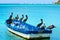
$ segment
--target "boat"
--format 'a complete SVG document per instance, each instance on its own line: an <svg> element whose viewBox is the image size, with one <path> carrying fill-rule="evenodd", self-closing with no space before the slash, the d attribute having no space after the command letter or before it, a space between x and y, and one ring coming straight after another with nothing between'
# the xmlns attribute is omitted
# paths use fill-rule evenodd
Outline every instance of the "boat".
<svg viewBox="0 0 60 40"><path fill-rule="evenodd" d="M52 33L52 30L47 28L43 30L40 28L29 24L18 20L12 20L12 22L13 23L9 24L6 23L8 31L10 31L10 32L20 36L27 39L38 38L50 38L50 34Z"/></svg>

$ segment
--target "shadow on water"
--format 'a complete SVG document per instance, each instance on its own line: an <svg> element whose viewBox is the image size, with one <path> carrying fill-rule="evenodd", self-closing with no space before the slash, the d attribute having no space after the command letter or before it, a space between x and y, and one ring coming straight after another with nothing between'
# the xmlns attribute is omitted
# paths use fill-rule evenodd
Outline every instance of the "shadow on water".
<svg viewBox="0 0 60 40"><path fill-rule="evenodd" d="M50 38L38 38L30 39L26 39L22 37L10 32L11 31L8 31L8 35L12 38L14 37L15 40L50 40Z"/></svg>
<svg viewBox="0 0 60 40"><path fill-rule="evenodd" d="M28 40L50 40L50 38L44 39L40 39L42 38L38 39L37 38L35 39L25 39Z"/></svg>
<svg viewBox="0 0 60 40"><path fill-rule="evenodd" d="M50 40L50 38L35 38L33 39L25 39L28 40Z"/></svg>

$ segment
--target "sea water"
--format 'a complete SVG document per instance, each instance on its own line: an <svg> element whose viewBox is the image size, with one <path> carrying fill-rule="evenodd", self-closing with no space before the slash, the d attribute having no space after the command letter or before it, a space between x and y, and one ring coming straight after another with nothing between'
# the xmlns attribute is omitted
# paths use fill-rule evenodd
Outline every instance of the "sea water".
<svg viewBox="0 0 60 40"><path fill-rule="evenodd" d="M25 15L28 15L28 19L26 23L30 24L36 27L37 24L40 23L40 19L42 18L46 26L47 27L52 24L56 26L57 27L51 30L53 30L51 36L50 34L50 39L43 39L46 40L60 40L60 5L50 4L0 4L0 40L26 40L13 34L8 31L7 28L5 21L10 17L8 16L12 13L10 12L13 12L13 19L18 13L20 19L22 16L21 17L22 13L24 15L24 19L25 19ZM42 38L41 40L43 40ZM39 38L39 40L40 40L40 39Z"/></svg>

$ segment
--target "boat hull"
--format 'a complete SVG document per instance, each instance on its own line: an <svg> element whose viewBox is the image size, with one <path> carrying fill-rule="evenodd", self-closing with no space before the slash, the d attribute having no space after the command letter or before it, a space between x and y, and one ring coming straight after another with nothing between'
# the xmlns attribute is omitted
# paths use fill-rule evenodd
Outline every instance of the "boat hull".
<svg viewBox="0 0 60 40"><path fill-rule="evenodd" d="M8 28L8 32L9 31L17 35L27 39L38 38L49 38L50 37L50 33L44 33L32 34L26 34L19 32L16 31L10 28Z"/></svg>

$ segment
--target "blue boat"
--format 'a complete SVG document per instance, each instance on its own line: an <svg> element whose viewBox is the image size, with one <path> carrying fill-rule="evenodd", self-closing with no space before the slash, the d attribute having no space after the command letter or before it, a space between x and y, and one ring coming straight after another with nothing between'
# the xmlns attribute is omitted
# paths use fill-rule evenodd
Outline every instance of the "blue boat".
<svg viewBox="0 0 60 40"><path fill-rule="evenodd" d="M12 20L12 22L13 23L9 24L6 23L8 30L13 33L23 37L28 39L33 38L45 38L50 37L50 35L52 32L52 30L47 28L43 30L41 28L37 27L31 25L18 20Z"/></svg>

